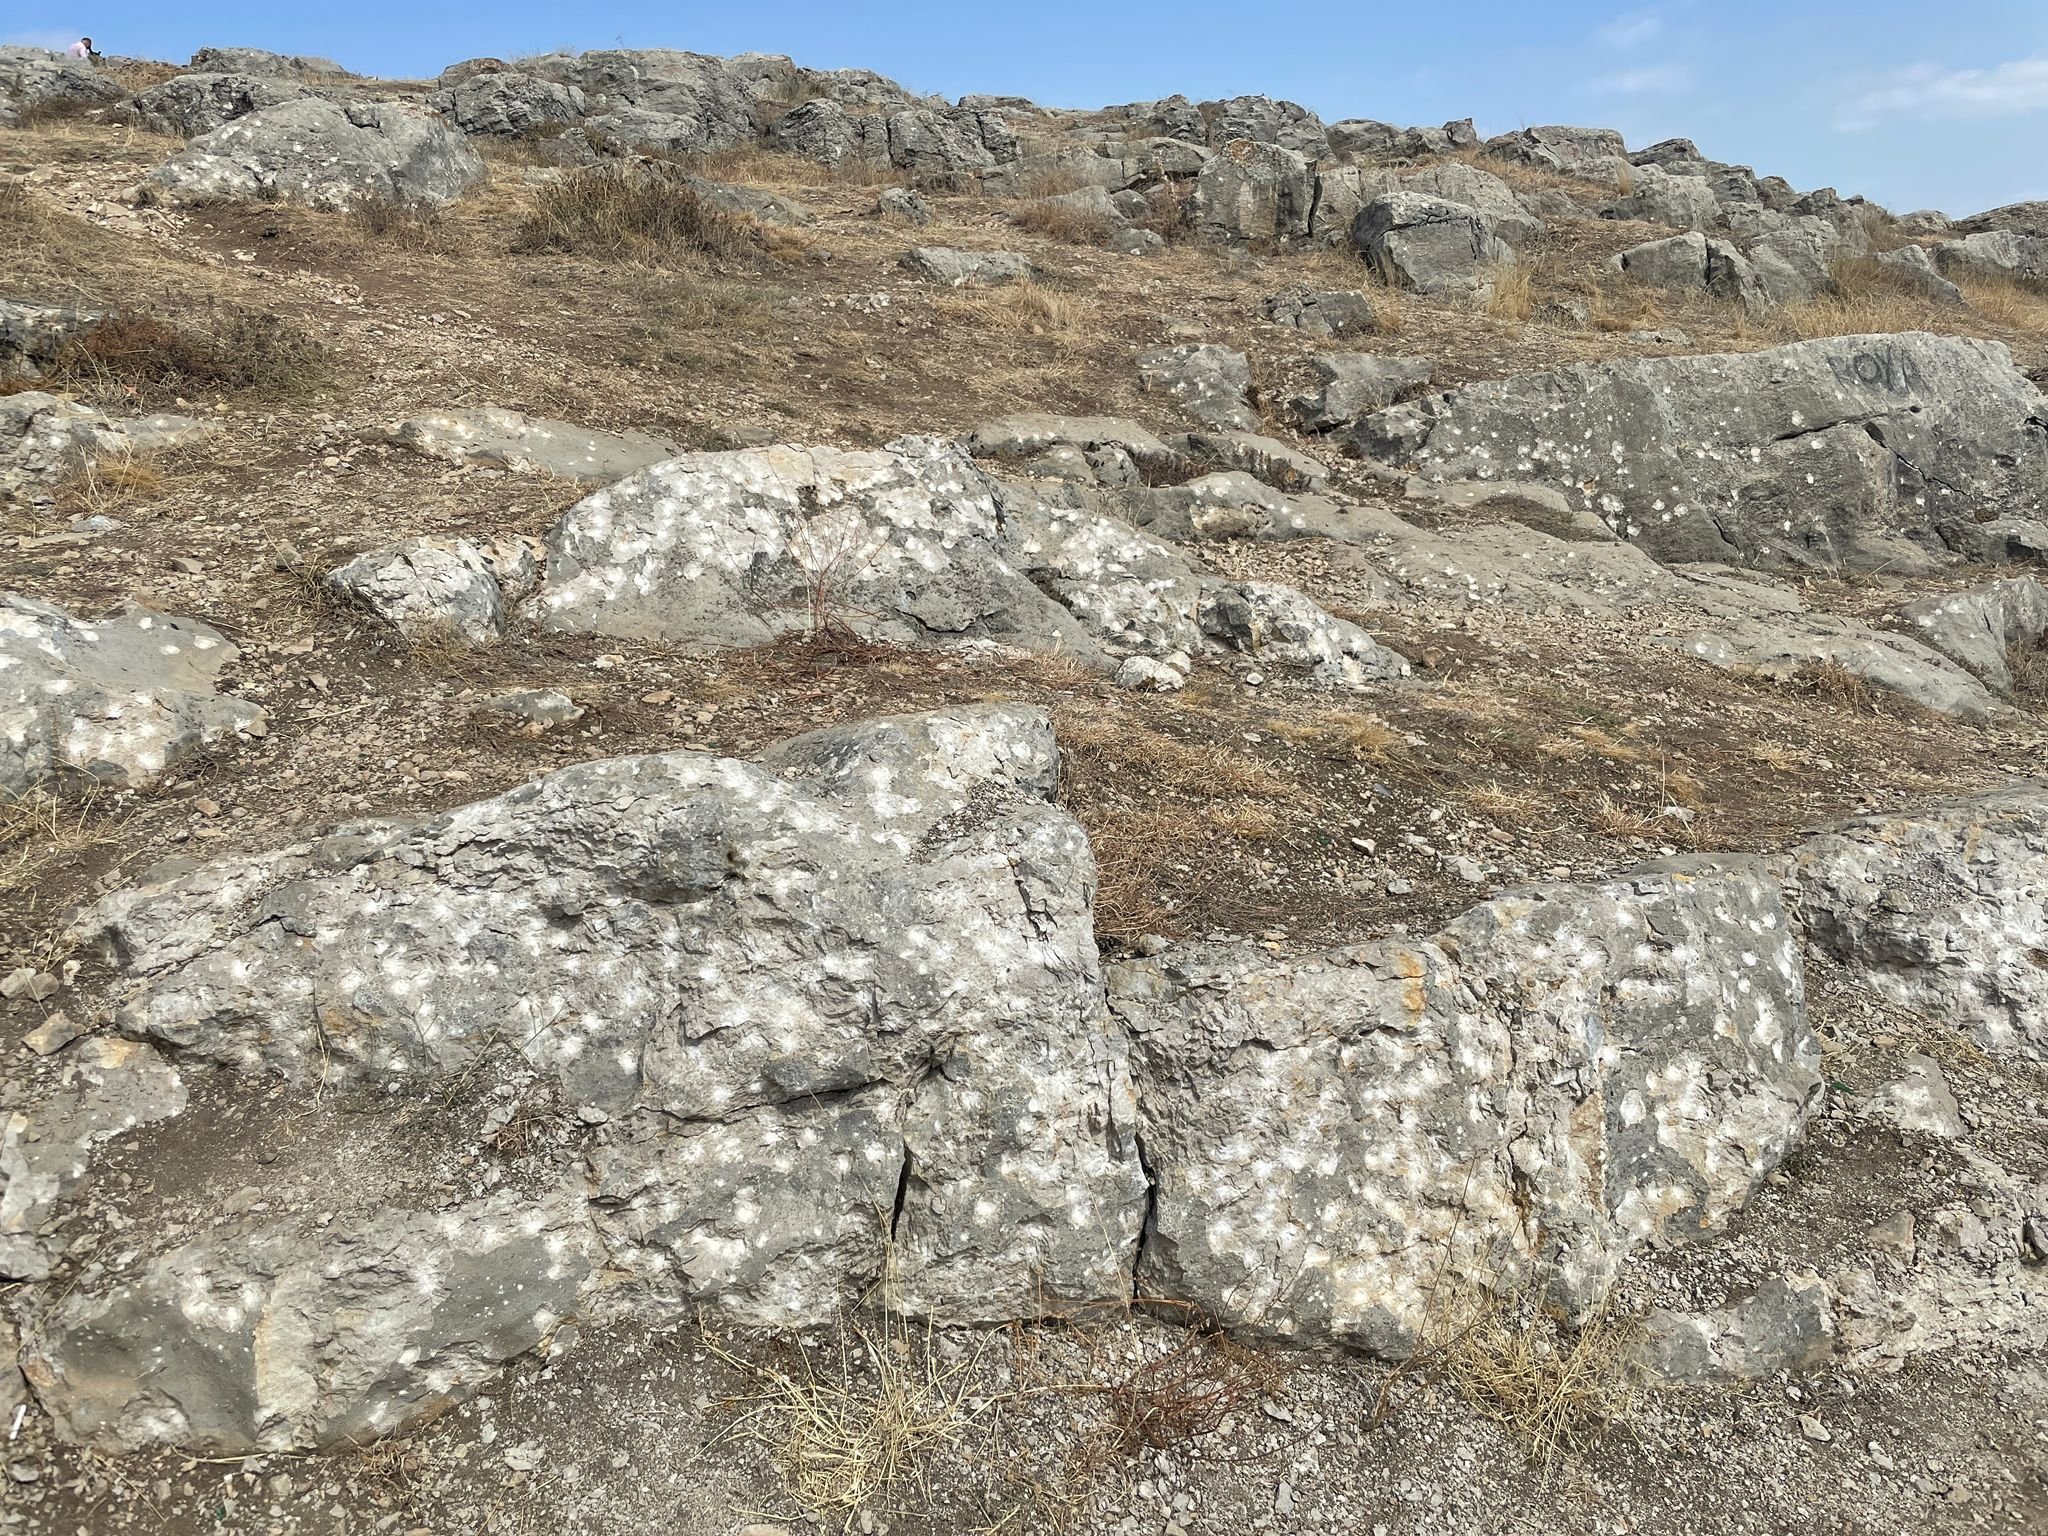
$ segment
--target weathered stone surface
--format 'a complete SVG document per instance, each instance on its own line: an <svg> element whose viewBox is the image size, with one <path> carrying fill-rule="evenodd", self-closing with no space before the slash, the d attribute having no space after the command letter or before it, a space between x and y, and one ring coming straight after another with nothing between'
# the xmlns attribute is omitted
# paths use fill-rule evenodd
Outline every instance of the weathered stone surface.
<svg viewBox="0 0 2048 1536"><path fill-rule="evenodd" d="M895 218L912 225L925 225L932 221L933 215L924 200L912 188L888 187L878 194L874 212L879 216Z"/></svg>
<svg viewBox="0 0 2048 1536"><path fill-rule="evenodd" d="M1104 1029L1089 907L1094 872L1082 830L1054 804L1057 756L1048 720L1029 708L979 707L832 729L783 744L757 765L687 753L586 763L426 822L363 824L319 841L192 871L109 898L82 925L81 936L123 961L122 1029L242 1072L347 1085L456 1075L506 1047L623 1128L599 1163L597 1197L611 1263L630 1267L656 1301L711 1302L759 1322L823 1321L879 1278L895 1192L906 1177L894 1234L899 1305L956 1319L996 1319L1126 1294L1145 1185L1130 1138L1129 1081Z"/></svg>
<svg viewBox="0 0 2048 1536"><path fill-rule="evenodd" d="M1475 289L1483 285L1489 267L1513 262L1513 250L1494 234L1485 216L1470 207L1406 191L1374 198L1357 217L1351 232L1352 243L1389 283L1427 293Z"/></svg>
<svg viewBox="0 0 2048 1536"><path fill-rule="evenodd" d="M1961 234L2007 231L2025 236L2048 239L2048 199L2027 201L2006 205L1955 221L1953 227Z"/></svg>
<svg viewBox="0 0 2048 1536"><path fill-rule="evenodd" d="M1547 228L1541 219L1530 212L1507 184L1489 172L1461 161L1446 161L1402 178L1402 188L1477 211L1485 220L1491 232L1510 246L1520 247L1541 236Z"/></svg>
<svg viewBox="0 0 2048 1536"><path fill-rule="evenodd" d="M1919 811L1856 818L1806 842L1790 856L1798 913L1811 942L1887 999L1967 1032L1988 1052L2048 1060L2048 800L2048 787L2034 784L1963 799Z"/></svg>
<svg viewBox="0 0 2048 1536"><path fill-rule="evenodd" d="M651 434L638 432L610 433L494 407L477 407L412 418L390 428L389 441L424 455L452 463L488 466L526 474L541 474L591 482L609 482L680 453L678 445Z"/></svg>
<svg viewBox="0 0 2048 1536"><path fill-rule="evenodd" d="M1636 245L1616 254L1609 264L1616 270L1637 281L1656 287L1677 290L1704 290L1707 278L1707 239L1695 231Z"/></svg>
<svg viewBox="0 0 2048 1536"><path fill-rule="evenodd" d="M856 115L834 100L818 99L797 105L777 120L770 130L770 140L783 149L829 166L860 162L882 165L889 163L888 122L880 115Z"/></svg>
<svg viewBox="0 0 2048 1536"><path fill-rule="evenodd" d="M929 280L953 287L978 287L999 286L1029 280L1036 275L1028 256L1014 252L967 251L940 247L915 247L906 256L903 264Z"/></svg>
<svg viewBox="0 0 2048 1536"><path fill-rule="evenodd" d="M1682 229L1702 231L1716 227L1721 214L1721 202L1704 176L1673 174L1654 164L1638 164L1628 173L1628 190L1606 206L1617 217L1671 226Z"/></svg>
<svg viewBox="0 0 2048 1536"><path fill-rule="evenodd" d="M1279 440L1256 433L1217 429L1189 433L1188 446L1194 455L1246 473L1283 491L1317 491L1327 487L1330 471L1325 464Z"/></svg>
<svg viewBox="0 0 2048 1536"><path fill-rule="evenodd" d="M1855 1105L1859 1114L1904 1131L1945 1140L1957 1140L1967 1132L1958 1104L1936 1060L1923 1054L1908 1055L1905 1074L1882 1085Z"/></svg>
<svg viewBox="0 0 2048 1536"><path fill-rule="evenodd" d="M515 137L574 122L585 116L586 100L578 87L513 71L477 73L430 97L428 101L467 133L486 136Z"/></svg>
<svg viewBox="0 0 2048 1536"><path fill-rule="evenodd" d="M1263 311L1268 321L1313 335L1335 338L1374 332L1379 328L1378 316L1369 298L1360 290L1300 291L1269 296L1264 300Z"/></svg>
<svg viewBox="0 0 2048 1536"><path fill-rule="evenodd" d="M65 1244L41 1229L85 1178L92 1149L137 1127L178 1114L185 1105L185 1088L178 1073L146 1044L96 1037L68 1052L61 1080L45 1096L0 1114L0 1279L33 1280L45 1277Z"/></svg>
<svg viewBox="0 0 2048 1536"><path fill-rule="evenodd" d="M772 56L744 55L728 59L665 49L592 51L579 54L552 54L521 61L525 73L580 90L596 127L609 121L612 133L630 146L648 142L673 151L721 149L752 141L757 134L759 102L766 96L780 96L796 83L796 71L790 61Z"/></svg>
<svg viewBox="0 0 2048 1536"><path fill-rule="evenodd" d="M1801 966L1778 886L1758 860L1689 860L1595 886L1530 890L1481 905L1430 940L1370 944L1285 963L1250 949L1192 947L1112 970L1112 1003L1131 1035L1141 1137L1157 1191L1139 1269L1141 1290L1188 1300L1234 1326L1307 1338L1332 1338L1400 1359L1412 1346L1438 1283L1494 1283L1538 1267L1553 1271L1558 1301L1580 1313L1599 1303L1624 1257L1641 1242L1722 1229L1798 1139L1821 1086L1818 1045L1805 1019Z"/></svg>
<svg viewBox="0 0 2048 1536"><path fill-rule="evenodd" d="M1406 660L1348 622L1334 618L1293 588L1260 581L1229 585L1217 584L1204 593L1198 616L1203 632L1266 665L1305 669L1311 681L1320 686L1358 690L1369 682L1406 677L1410 670Z"/></svg>
<svg viewBox="0 0 2048 1536"><path fill-rule="evenodd" d="M0 299L0 377L38 378L42 370L56 360L68 343L106 318L102 311L5 299Z"/></svg>
<svg viewBox="0 0 2048 1536"><path fill-rule="evenodd" d="M467 1397L505 1361L534 1347L575 1310L599 1260L580 1196L554 1193L538 1200L503 1191L446 1212L386 1211L323 1226L304 1216L187 1243L153 1255L134 1272L65 1297L43 1321L24 1362L29 1379L67 1437L111 1452L167 1443L224 1454L360 1445Z"/></svg>
<svg viewBox="0 0 2048 1536"><path fill-rule="evenodd" d="M1199 238L1219 244L1265 243L1308 234L1313 204L1310 162L1290 149L1241 138L1222 144L1200 170L1188 208L1191 226Z"/></svg>
<svg viewBox="0 0 2048 1536"><path fill-rule="evenodd" d="M96 409L38 390L0 396L0 496L32 496L73 470L92 463L133 459L201 440L216 430L210 423L185 416L161 414L137 418L111 418Z"/></svg>
<svg viewBox="0 0 2048 1536"><path fill-rule="evenodd" d="M39 48L9 45L0 47L0 126L12 126L22 108L64 106L85 110L118 102L127 95L117 83L98 74L87 62Z"/></svg>
<svg viewBox="0 0 2048 1536"><path fill-rule="evenodd" d="M1822 614L1796 614L1737 620L1712 630L1664 637L1659 641L1717 666L1782 681L1817 668L1837 668L1934 711L1984 721L2006 709L1978 680L1914 638L1873 628L1857 620Z"/></svg>
<svg viewBox="0 0 2048 1536"><path fill-rule="evenodd" d="M1606 180L1613 178L1616 162L1627 158L1622 135L1609 129L1591 129L1563 126L1544 126L1522 129L1487 140L1484 147L1486 154L1570 175Z"/></svg>
<svg viewBox="0 0 2048 1536"><path fill-rule="evenodd" d="M1302 425L1316 431L1328 431L1351 424L1363 415L1391 404L1404 391L1427 384L1433 375L1433 365L1423 359L1343 352L1310 359L1322 386L1315 391L1290 398L1288 411Z"/></svg>
<svg viewBox="0 0 2048 1536"><path fill-rule="evenodd" d="M888 159L893 166L920 176L960 178L1015 160L1018 156L1017 138L1000 112L965 109L936 109L919 107L893 113L887 120Z"/></svg>
<svg viewBox="0 0 2048 1536"><path fill-rule="evenodd" d="M1257 95L1249 95L1200 104L1198 111L1207 122L1207 142L1218 149L1239 141L1276 145L1312 163L1328 153L1328 140L1318 115L1296 103Z"/></svg>
<svg viewBox="0 0 2048 1536"><path fill-rule="evenodd" d="M1634 359L1476 384L1390 408L1359 423L1358 446L1372 457L1412 466L1423 480L1516 479L1546 483L1665 561L1729 560L1774 567L1930 567L1943 551L1942 532L1983 514L2032 511L2048 490L2048 404L1997 343L1908 333L1802 342L1753 354Z"/></svg>
<svg viewBox="0 0 2048 1536"><path fill-rule="evenodd" d="M442 204L452 201L485 177L483 164L461 134L421 110L392 103L339 103L308 96L235 119L198 138L152 173L152 180L176 200L278 199L327 208L345 208L369 201Z"/></svg>
<svg viewBox="0 0 2048 1536"><path fill-rule="evenodd" d="M1659 1308L1646 1319L1639 1361L1653 1379L1672 1384L1745 1384L1771 1379L1782 1373L1804 1375L1827 1366L1835 1354L1837 1329L1827 1285L1816 1276L1772 1279L1740 1299L1708 1312L1681 1313Z"/></svg>
<svg viewBox="0 0 2048 1536"><path fill-rule="evenodd" d="M1323 166L1318 168L1314 180L1314 205L1310 218L1309 233L1314 241L1323 245L1343 245L1349 243L1352 226L1367 203L1379 196L1398 191L1402 184L1392 169L1351 166Z"/></svg>
<svg viewBox="0 0 2048 1536"><path fill-rule="evenodd" d="M286 55L260 49L242 47L208 48L197 50L189 60L188 69L195 72L314 78L330 81L358 78L335 61L317 56Z"/></svg>
<svg viewBox="0 0 2048 1536"><path fill-rule="evenodd" d="M1909 245L1876 254L1875 260L1881 271L1902 286L1953 307L1966 307L1967 301L1960 288L1943 276L1923 246Z"/></svg>
<svg viewBox="0 0 2048 1536"><path fill-rule="evenodd" d="M128 602L100 620L79 620L54 607L11 592L0 596L0 791L13 795L51 780L62 786L91 783L125 786L145 785L206 747L248 730L264 718L260 708L214 692L218 677L238 652L214 629L193 620L170 617Z"/></svg>
<svg viewBox="0 0 2048 1536"><path fill-rule="evenodd" d="M2011 652L2048 643L2048 587L2033 577L2017 577L1960 592L1916 600L1904 606L1900 615L1917 638L1964 666L2001 693L2009 694L2014 686L2008 659Z"/></svg>
<svg viewBox="0 0 2048 1536"><path fill-rule="evenodd" d="M530 546L516 538L484 543L467 539L421 538L362 554L326 575L326 584L337 596L383 618L412 638L460 640L476 646L491 643L504 634L510 606L531 592L538 582L538 566Z"/></svg>
<svg viewBox="0 0 2048 1536"><path fill-rule="evenodd" d="M1135 360L1142 389L1170 397L1187 415L1212 426L1252 432L1260 423L1249 403L1251 376L1248 360L1243 353L1221 345L1204 343L1160 347L1141 352Z"/></svg>
<svg viewBox="0 0 2048 1536"><path fill-rule="evenodd" d="M191 138L212 131L225 123L263 109L304 98L311 93L304 86L278 76L243 74L195 73L175 76L140 93L114 115L150 132Z"/></svg>
<svg viewBox="0 0 2048 1536"><path fill-rule="evenodd" d="M980 425L964 440L967 451L975 458L1012 462L1030 461L1057 447L1074 448L1092 457L1105 451L1120 452L1142 468L1168 472L1184 462L1184 456L1142 426L1120 418L1023 414L1003 418Z"/></svg>
<svg viewBox="0 0 2048 1536"><path fill-rule="evenodd" d="M2034 281L2048 277L2048 235L2028 235L2001 229L1972 233L1960 239L1941 242L1933 248L1933 259L1943 276Z"/></svg>

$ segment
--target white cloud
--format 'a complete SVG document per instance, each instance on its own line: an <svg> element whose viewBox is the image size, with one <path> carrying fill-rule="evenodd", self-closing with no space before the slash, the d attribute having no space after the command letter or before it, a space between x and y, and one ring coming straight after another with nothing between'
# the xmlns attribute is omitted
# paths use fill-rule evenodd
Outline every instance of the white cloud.
<svg viewBox="0 0 2048 1536"><path fill-rule="evenodd" d="M1892 74L1839 102L1835 115L1836 127L1847 130L1867 129L1888 118L1959 119L2010 116L2048 110L2048 55L2038 55L1982 69L1945 70L1931 64L1919 64Z"/></svg>
<svg viewBox="0 0 2048 1536"><path fill-rule="evenodd" d="M1593 35L1596 41L1615 49L1628 49L1655 38L1663 29L1663 19L1654 11L1641 11L1618 16L1596 29Z"/></svg>
<svg viewBox="0 0 2048 1536"><path fill-rule="evenodd" d="M0 35L0 46L14 46L39 48L51 51L62 52L78 39L78 34L69 34L52 31L33 31Z"/></svg>
<svg viewBox="0 0 2048 1536"><path fill-rule="evenodd" d="M1682 94L1692 87L1691 71L1679 66L1657 66L1618 72L1596 78L1590 82L1591 89L1598 93L1635 96L1658 95L1666 96Z"/></svg>

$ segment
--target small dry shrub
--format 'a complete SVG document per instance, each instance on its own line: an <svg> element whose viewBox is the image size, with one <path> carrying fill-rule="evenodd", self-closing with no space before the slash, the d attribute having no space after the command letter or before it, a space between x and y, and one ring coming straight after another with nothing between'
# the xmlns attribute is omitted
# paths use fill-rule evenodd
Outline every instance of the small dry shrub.
<svg viewBox="0 0 2048 1536"><path fill-rule="evenodd" d="M681 259L708 257L727 260L750 259L782 251L794 243L766 229L758 221L714 206L692 188L681 170L657 161L582 168L542 188L515 238L515 250L527 253L554 253L609 260L626 259L659 266Z"/></svg>
<svg viewBox="0 0 2048 1536"><path fill-rule="evenodd" d="M2021 703L2037 706L2048 706L2048 642L2038 642L2032 645L2010 647L2007 653L2008 670L2013 682L2013 694Z"/></svg>
<svg viewBox="0 0 2048 1536"><path fill-rule="evenodd" d="M110 516L134 504L161 494L167 485L163 472L150 457L132 455L102 459L85 459L58 484L55 495L57 511L62 515Z"/></svg>
<svg viewBox="0 0 2048 1536"><path fill-rule="evenodd" d="M1808 696L1827 700L1860 712L1878 713L1882 693L1870 680L1839 663L1831 660L1800 665L1787 680L1795 690Z"/></svg>
<svg viewBox="0 0 2048 1536"><path fill-rule="evenodd" d="M148 314L116 315L70 341L46 372L43 388L70 388L112 403L164 404L179 399L227 393L286 399L323 387L330 377L331 362L325 349L304 331L277 316L243 309L217 310L199 326L174 324Z"/></svg>
<svg viewBox="0 0 2048 1536"><path fill-rule="evenodd" d="M408 202L378 198L359 203L350 210L349 222L353 230L367 242L389 245L405 251L426 254L452 254L461 247L452 224L440 207L424 202Z"/></svg>
<svg viewBox="0 0 2048 1536"><path fill-rule="evenodd" d="M1486 313L1493 318L1519 322L1528 320L1533 312L1535 299L1533 271L1527 263L1511 261L1495 265L1486 271L1487 294L1485 305Z"/></svg>
<svg viewBox="0 0 2048 1536"><path fill-rule="evenodd" d="M1066 244L1094 246L1106 246L1114 233L1113 222L1101 212L1048 200L1025 202L1011 213L1011 220L1017 227Z"/></svg>
<svg viewBox="0 0 2048 1536"><path fill-rule="evenodd" d="M1543 1303L1538 1282L1502 1294L1481 1287L1459 1297L1440 1312L1428 1350L1436 1366L1476 1411L1510 1431L1523 1445L1531 1463L1548 1467L1562 1452L1584 1452L1629 1411L1635 1397L1628 1373L1637 1330L1603 1310L1578 1328L1570 1327Z"/></svg>
<svg viewBox="0 0 2048 1536"><path fill-rule="evenodd" d="M1153 232L1169 243L1178 243L1188 239L1191 231L1187 205L1192 195L1194 183L1191 179L1175 180L1168 179L1144 189L1147 203L1146 212L1133 221L1136 226Z"/></svg>

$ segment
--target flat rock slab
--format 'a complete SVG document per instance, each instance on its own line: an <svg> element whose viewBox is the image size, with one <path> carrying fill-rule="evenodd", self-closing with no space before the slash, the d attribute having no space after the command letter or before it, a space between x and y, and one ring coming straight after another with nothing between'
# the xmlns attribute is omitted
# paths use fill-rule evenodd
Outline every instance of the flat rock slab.
<svg viewBox="0 0 2048 1536"><path fill-rule="evenodd" d="M2017 577L1956 593L1921 599L1905 605L1900 614L1913 636L1967 668L2003 695L2012 693L2011 653L2048 642L2048 586L2033 577Z"/></svg>
<svg viewBox="0 0 2048 1536"><path fill-rule="evenodd" d="M1329 466L1277 439L1253 432L1217 429L1190 433L1186 440L1190 454L1250 475L1283 491L1316 492L1327 487L1330 476Z"/></svg>
<svg viewBox="0 0 2048 1536"><path fill-rule="evenodd" d="M2011 711L1974 676L1914 638L1877 629L1856 619L1807 613L1732 620L1713 630L1663 637L1658 641L1723 668L1783 681L1816 668L1832 667L1940 713L1978 721Z"/></svg>
<svg viewBox="0 0 2048 1536"><path fill-rule="evenodd" d="M236 648L210 626L127 603L100 620L84 620L20 594L0 594L0 790L12 795L48 782L64 788L98 784L128 787L148 784L203 749L260 726L264 712L252 704L214 691L219 675L237 656Z"/></svg>
<svg viewBox="0 0 2048 1536"><path fill-rule="evenodd" d="M929 280L952 287L992 287L1032 280L1037 273L1028 258L1020 253L971 251L933 247L917 247L906 254L903 265Z"/></svg>
<svg viewBox="0 0 2048 1536"><path fill-rule="evenodd" d="M1997 343L1919 333L1807 341L1749 354L1632 359L1468 385L1366 416L1352 435L1359 451L1430 480L1499 478L1546 483L1664 561L1727 561L1783 569L1933 568L1946 556L1945 529L1965 530L1983 515L2034 515L2048 494L2048 402Z"/></svg>
<svg viewBox="0 0 2048 1536"><path fill-rule="evenodd" d="M635 431L612 433L495 407L478 407L413 417L390 428L390 441L423 455L453 463L488 466L525 474L539 474L604 484L681 453L679 445L657 435Z"/></svg>
<svg viewBox="0 0 2048 1536"><path fill-rule="evenodd" d="M1188 415L1210 426L1245 432L1255 431L1260 423L1249 402L1251 375L1248 361L1243 353L1217 344L1190 344L1150 349L1138 355L1136 365L1142 389L1167 396Z"/></svg>
<svg viewBox="0 0 2048 1536"><path fill-rule="evenodd" d="M1329 431L1349 425L1367 413L1392 404L1402 393L1429 383L1435 368L1425 359L1342 352L1309 360L1321 386L1317 390L1290 398L1288 410L1295 420L1311 431Z"/></svg>

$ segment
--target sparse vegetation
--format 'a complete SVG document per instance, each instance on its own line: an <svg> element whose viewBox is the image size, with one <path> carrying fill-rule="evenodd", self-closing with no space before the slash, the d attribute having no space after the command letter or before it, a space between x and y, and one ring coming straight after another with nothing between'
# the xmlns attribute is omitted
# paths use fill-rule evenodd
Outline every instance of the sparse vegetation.
<svg viewBox="0 0 2048 1536"><path fill-rule="evenodd" d="M1429 1351L1435 1365L1475 1410L1512 1432L1535 1465L1550 1467L1563 1452L1585 1452L1628 1412L1636 1394L1629 1381L1630 1355L1637 1330L1605 1310L1572 1327L1546 1305L1538 1280L1501 1292L1480 1288L1467 1292L1437 1314Z"/></svg>
<svg viewBox="0 0 2048 1536"><path fill-rule="evenodd" d="M58 355L40 380L15 386L75 390L106 404L156 406L232 394L278 400L305 395L325 386L331 378L331 360L325 348L297 326L277 315L239 308L217 309L196 324L175 324L147 313L117 314L79 334Z"/></svg>
<svg viewBox="0 0 2048 1536"><path fill-rule="evenodd" d="M582 168L542 187L517 234L515 249L524 253L548 253L608 260L628 259L659 266L692 259L743 260L793 249L793 239L743 216L714 206L690 186L684 172L659 161L637 161Z"/></svg>
<svg viewBox="0 0 2048 1536"><path fill-rule="evenodd" d="M351 226L366 240L410 252L429 254L450 254L461 249L451 222L440 208L423 202L404 202L378 198L360 202L349 211Z"/></svg>

